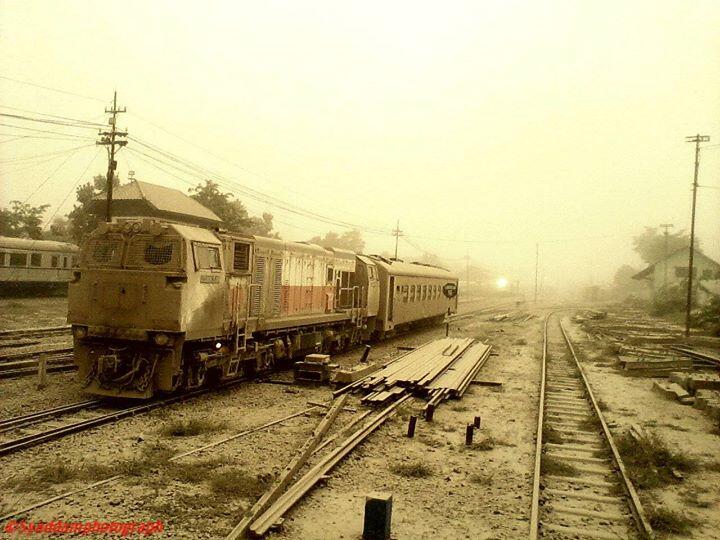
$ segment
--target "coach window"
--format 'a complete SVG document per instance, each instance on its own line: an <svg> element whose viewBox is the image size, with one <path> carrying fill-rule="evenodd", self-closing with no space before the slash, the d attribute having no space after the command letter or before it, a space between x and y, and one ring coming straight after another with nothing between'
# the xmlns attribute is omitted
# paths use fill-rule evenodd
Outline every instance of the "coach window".
<svg viewBox="0 0 720 540"><path fill-rule="evenodd" d="M66 268L69 266L69 259L66 255L64 258L63 256L63 267Z"/></svg>
<svg viewBox="0 0 720 540"><path fill-rule="evenodd" d="M409 289L408 285L405 285L402 287L403 303L407 303L409 299L409 295L408 290Z"/></svg>
<svg viewBox="0 0 720 540"><path fill-rule="evenodd" d="M0 252L0 266L6 266L6 253L4 252Z"/></svg>
<svg viewBox="0 0 720 540"><path fill-rule="evenodd" d="M52 255L51 258L51 266L52 268L56 268L59 267L60 263L59 256L55 255Z"/></svg>
<svg viewBox="0 0 720 540"><path fill-rule="evenodd" d="M9 266L14 267L27 267L27 253L10 253L10 259Z"/></svg>
<svg viewBox="0 0 720 540"><path fill-rule="evenodd" d="M220 270L222 269L219 248L215 246L210 246L198 244L194 244L195 264L196 270L216 269Z"/></svg>
<svg viewBox="0 0 720 540"><path fill-rule="evenodd" d="M416 287L415 285L411 285L410 290L410 301L413 302L416 300Z"/></svg>
<svg viewBox="0 0 720 540"><path fill-rule="evenodd" d="M32 253L30 259L30 265L33 267L38 267L42 266L42 258L41 254L37 253Z"/></svg>

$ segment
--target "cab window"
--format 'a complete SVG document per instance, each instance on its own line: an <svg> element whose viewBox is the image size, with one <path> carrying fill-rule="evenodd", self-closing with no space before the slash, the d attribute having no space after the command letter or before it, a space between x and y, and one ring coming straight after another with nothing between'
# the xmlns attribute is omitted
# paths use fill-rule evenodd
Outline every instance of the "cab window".
<svg viewBox="0 0 720 540"><path fill-rule="evenodd" d="M217 269L222 269L219 247L199 244L194 245L195 264L196 270Z"/></svg>

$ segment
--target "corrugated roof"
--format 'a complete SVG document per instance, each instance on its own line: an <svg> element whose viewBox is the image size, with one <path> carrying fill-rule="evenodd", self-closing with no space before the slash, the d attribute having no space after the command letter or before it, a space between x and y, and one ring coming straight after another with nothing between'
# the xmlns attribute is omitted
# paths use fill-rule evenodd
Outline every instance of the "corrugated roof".
<svg viewBox="0 0 720 540"><path fill-rule="evenodd" d="M129 183L119 186L113 190L113 201L145 201L152 207L161 212L167 212L175 214L180 214L214 222L219 224L223 221L213 212L194 199L179 190L145 182L134 180ZM97 195L94 200L105 200L105 195Z"/></svg>

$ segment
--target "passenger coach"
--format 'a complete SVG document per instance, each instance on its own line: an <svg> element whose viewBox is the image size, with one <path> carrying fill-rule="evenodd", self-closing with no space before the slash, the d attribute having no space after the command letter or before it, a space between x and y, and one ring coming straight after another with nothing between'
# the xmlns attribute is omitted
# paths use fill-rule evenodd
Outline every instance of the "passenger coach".
<svg viewBox="0 0 720 540"><path fill-rule="evenodd" d="M36 291L65 290L72 276L72 267L75 263L79 248L73 244L62 242L26 239L0 236L0 294L5 295Z"/></svg>

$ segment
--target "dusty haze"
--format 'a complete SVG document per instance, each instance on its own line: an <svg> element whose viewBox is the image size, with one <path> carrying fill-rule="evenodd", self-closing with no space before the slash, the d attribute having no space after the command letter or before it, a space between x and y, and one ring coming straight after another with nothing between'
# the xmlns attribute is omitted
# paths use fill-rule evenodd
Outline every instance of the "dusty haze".
<svg viewBox="0 0 720 540"><path fill-rule="evenodd" d="M607 284L620 264L643 266L630 241L646 227L673 222L675 230L689 229L693 147L683 139L697 133L712 136L702 155L696 231L708 256L720 261L720 4L716 0L608 2L234 2L104 2L0 1L0 105L101 122L114 89L128 111L119 122L130 134L251 188L335 219L362 225L368 252L392 251L394 239L388 234L397 220L412 244L401 240L399 256L413 259L424 250L456 263L465 256L527 290L533 285L536 241L540 243L540 269L543 286ZM94 146L94 130L69 130L89 137L86 141L10 139L18 131L1 128L0 162L84 145L63 164L58 159L31 168L0 164L2 206L14 199L25 200L48 175L54 175L28 202L53 205L47 215L67 213L74 201L74 186L106 170L106 155ZM252 213L272 212L281 237L297 241L338 228L238 194ZM123 150L118 157L121 180L133 169L136 178L186 190L200 178L159 169ZM22 84L18 80L67 91L74 95Z"/></svg>

